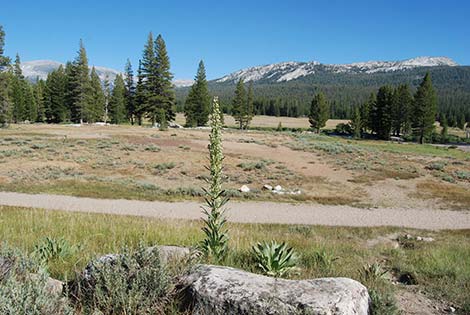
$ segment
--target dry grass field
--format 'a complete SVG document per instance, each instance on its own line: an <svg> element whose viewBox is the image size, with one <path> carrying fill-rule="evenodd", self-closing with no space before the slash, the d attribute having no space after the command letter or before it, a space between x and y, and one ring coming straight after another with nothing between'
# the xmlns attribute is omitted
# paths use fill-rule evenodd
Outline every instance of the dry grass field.
<svg viewBox="0 0 470 315"><path fill-rule="evenodd" d="M470 209L470 158L468 153L455 149L427 145L403 144L378 141L358 141L312 134L268 131L240 131L228 128L224 133L226 189L234 199L245 199L343 204L365 207L437 208ZM38 192L104 198L119 198L153 200L174 200L200 198L206 177L208 131L197 129L173 129L163 132L153 128L125 126L67 125L14 125L0 132L0 189L5 191ZM280 185L286 190L282 196L262 189L265 184L273 186ZM251 188L250 193L242 193L237 190L244 184ZM264 120L266 126L276 121ZM291 125L303 123L301 119ZM290 193L299 190L300 194Z"/></svg>
<svg viewBox="0 0 470 315"><path fill-rule="evenodd" d="M306 129L311 128L307 117L301 117L297 118L291 117L282 117L268 116L258 115L253 117L251 124L252 127L265 128L277 128L280 122L284 128L301 128ZM338 123L347 123L349 120L331 119L326 123L325 129L334 129ZM224 115L224 122L226 126L233 127L237 127L234 118L230 115ZM185 124L185 119L184 114L178 113L176 117L176 123L183 125Z"/></svg>
<svg viewBox="0 0 470 315"><path fill-rule="evenodd" d="M294 203L315 203L366 208L439 209L470 210L470 153L451 147L350 139L318 135L307 132L245 131L224 129L224 161L227 193L235 200L264 200ZM173 201L187 199L202 201L202 187L206 186L208 129L172 129L165 131L146 127L81 125L14 125L0 131L0 190L33 193L49 193L91 197ZM249 248L256 242L266 240L286 241L300 253L299 271L293 278L344 276L360 280L370 288L380 290L383 299L390 295L394 301L382 300L373 303L396 305L405 314L445 314L452 305L460 315L470 311L469 280L469 230L431 231L392 227L329 227L323 226L229 223L230 254L222 264L257 272ZM118 252L122 246L136 247L138 243L195 246L202 239L201 221L164 220L128 216L50 211L39 209L0 206L0 235L6 243L29 253L47 237L66 240L76 250L66 257L48 262L47 268L53 276L64 280L69 279L93 257L112 252ZM365 276L367 265L376 263L387 272L383 279L374 284ZM285 194L275 194L262 188L266 185L282 185ZM276 120L262 119L260 126L277 126ZM418 241L417 236L434 238L431 242ZM243 193L238 190L243 185L250 187L251 192ZM306 122L291 120L293 129ZM298 190L302 193L290 194Z"/></svg>

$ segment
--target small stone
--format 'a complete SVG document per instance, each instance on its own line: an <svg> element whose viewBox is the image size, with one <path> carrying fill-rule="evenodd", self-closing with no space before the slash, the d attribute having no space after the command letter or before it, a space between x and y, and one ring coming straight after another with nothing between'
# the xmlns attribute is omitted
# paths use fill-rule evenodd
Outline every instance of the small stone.
<svg viewBox="0 0 470 315"><path fill-rule="evenodd" d="M456 309L454 307L450 306L449 309L449 310L451 313L455 313Z"/></svg>
<svg viewBox="0 0 470 315"><path fill-rule="evenodd" d="M413 236L409 234L407 234L406 233L405 238L409 240L413 239Z"/></svg>
<svg viewBox="0 0 470 315"><path fill-rule="evenodd" d="M282 191L282 186L278 185L274 187L274 190L279 192Z"/></svg>
<svg viewBox="0 0 470 315"><path fill-rule="evenodd" d="M264 186L263 184L263 189L268 190L273 190L273 187L270 185L265 184Z"/></svg>
<svg viewBox="0 0 470 315"><path fill-rule="evenodd" d="M250 188L248 186L244 185L242 186L241 186L239 190L240 190L240 192L246 193L250 192Z"/></svg>
<svg viewBox="0 0 470 315"><path fill-rule="evenodd" d="M427 242L433 242L434 240L434 238L430 237L424 237L423 236L422 241Z"/></svg>
<svg viewBox="0 0 470 315"><path fill-rule="evenodd" d="M417 237L416 238L417 241L422 241L423 239L423 238L419 236Z"/></svg>

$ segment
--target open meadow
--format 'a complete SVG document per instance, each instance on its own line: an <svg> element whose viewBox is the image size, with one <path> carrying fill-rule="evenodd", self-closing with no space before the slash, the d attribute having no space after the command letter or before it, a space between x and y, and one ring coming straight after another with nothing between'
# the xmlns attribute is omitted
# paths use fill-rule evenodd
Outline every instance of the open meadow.
<svg viewBox="0 0 470 315"><path fill-rule="evenodd" d="M470 158L468 153L455 148L333 137L303 132L279 132L274 130L275 120L262 120L259 127L272 127L264 131L225 129L223 134L225 189L234 202L265 201L311 205L314 217L315 205L342 206L364 209L388 209L439 211L447 210L466 211L470 206ZM202 186L206 188L208 129L172 129L163 132L153 128L132 126L62 125L29 125L23 124L1 130L0 173L0 191L65 195L82 197L176 202L188 199L202 204ZM444 314L452 307L462 314L470 311L470 266L467 259L470 254L470 230L445 231L390 227L335 227L300 225L229 223L231 253L220 263L254 272L259 272L250 253L250 247L256 242L272 240L286 242L300 254L299 270L288 277L295 279L334 276L349 277L360 281L379 294L373 305L384 314L394 314L397 307L405 314ZM202 241L202 221L131 217L105 214L76 213L3 206L0 212L1 239L29 254L46 239L65 241L70 251L65 256L48 260L46 266L52 277L68 281L92 259L104 254L120 252L124 247L134 248L143 242L148 245L162 244L193 247ZM302 129L303 120L288 119L283 125ZM282 194L263 189L263 185L282 186ZM249 193L238 190L243 185L250 187ZM133 214L139 214L139 209L131 209Z"/></svg>
<svg viewBox="0 0 470 315"><path fill-rule="evenodd" d="M226 129L223 136L225 157L224 164L225 186L228 195L237 200L258 200L303 202L371 208L470 209L470 158L467 152L448 146L421 145L371 140L357 140L319 135L307 132L245 131ZM85 197L175 201L185 199L201 200L202 190L208 177L207 158L208 129L171 129L164 133L156 129L136 126L58 125L28 125L24 124L0 131L0 189L4 191L61 194ZM264 189L264 185L283 187L280 195ZM251 191L242 193L238 190L245 184Z"/></svg>

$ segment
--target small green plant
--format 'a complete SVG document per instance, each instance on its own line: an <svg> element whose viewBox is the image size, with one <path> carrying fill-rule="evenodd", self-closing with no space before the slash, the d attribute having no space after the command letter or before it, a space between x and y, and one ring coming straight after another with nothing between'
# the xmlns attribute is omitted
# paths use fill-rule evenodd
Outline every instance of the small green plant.
<svg viewBox="0 0 470 315"><path fill-rule="evenodd" d="M395 315L399 313L393 293L387 290L383 290L369 289L369 293L371 300L372 307L371 308L371 315Z"/></svg>
<svg viewBox="0 0 470 315"><path fill-rule="evenodd" d="M228 236L226 226L226 219L224 213L225 211L224 207L229 199L225 196L222 187L222 182L223 156L221 131L222 127L218 98L214 97L212 106L211 121L211 128L209 148L210 169L210 177L208 181L210 185L209 189L203 188L205 195L205 199L206 205L202 207L203 214L207 217L203 219L204 225L203 230L205 237L200 244L200 248L205 256L216 261L220 261L226 256L228 249Z"/></svg>
<svg viewBox="0 0 470 315"><path fill-rule="evenodd" d="M468 171L458 170L454 172L455 177L456 177L460 180L470 180L470 172Z"/></svg>
<svg viewBox="0 0 470 315"><path fill-rule="evenodd" d="M161 150L160 147L159 147L155 145L149 145L145 147L145 151L155 152L159 152Z"/></svg>
<svg viewBox="0 0 470 315"><path fill-rule="evenodd" d="M176 163L172 162L166 162L164 163L160 163L156 165L155 166L154 168L159 171L164 171L172 169L176 166Z"/></svg>
<svg viewBox="0 0 470 315"><path fill-rule="evenodd" d="M45 265L50 261L58 259L62 260L70 256L77 251L76 247L71 245L68 241L62 238L58 238L46 237L34 247L33 256L41 263Z"/></svg>
<svg viewBox="0 0 470 315"><path fill-rule="evenodd" d="M375 262L373 263L364 265L360 271L361 279L361 281L367 284L374 283L381 281L384 279L388 272L388 271L383 269L382 265L379 263Z"/></svg>
<svg viewBox="0 0 470 315"><path fill-rule="evenodd" d="M252 247L253 252L257 266L265 275L276 277L282 277L293 271L297 268L298 256L295 252L292 247L288 247L285 242L280 244L274 241L269 242L259 243Z"/></svg>
<svg viewBox="0 0 470 315"><path fill-rule="evenodd" d="M430 170L443 171L446 165L446 163L444 162L433 162L431 163L425 167L426 169Z"/></svg>
<svg viewBox="0 0 470 315"><path fill-rule="evenodd" d="M259 161L257 162L244 162L237 165L239 167L243 170L245 171L258 170L263 170L266 168L266 164L265 161Z"/></svg>
<svg viewBox="0 0 470 315"><path fill-rule="evenodd" d="M277 131L279 132L283 130L282 122L279 122L277 127L276 130Z"/></svg>
<svg viewBox="0 0 470 315"><path fill-rule="evenodd" d="M324 273L328 274L333 270L335 261L339 259L336 257L331 253L327 251L324 249L320 250L313 253L313 259L315 267L319 269Z"/></svg>

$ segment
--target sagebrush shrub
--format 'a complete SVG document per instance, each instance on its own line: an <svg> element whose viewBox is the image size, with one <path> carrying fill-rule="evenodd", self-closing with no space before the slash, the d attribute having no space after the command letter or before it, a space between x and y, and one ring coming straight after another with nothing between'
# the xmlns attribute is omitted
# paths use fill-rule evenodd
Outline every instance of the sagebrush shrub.
<svg viewBox="0 0 470 315"><path fill-rule="evenodd" d="M171 280L165 268L161 262L157 247L146 248L141 244L136 250L132 251L126 248L118 255L108 255L89 264L84 273L80 274L70 285L70 293L78 308L83 310L85 314L99 313L105 315L118 315L165 314L165 310L170 300Z"/></svg>
<svg viewBox="0 0 470 315"><path fill-rule="evenodd" d="M19 252L2 245L0 249L0 314L5 315L17 315L21 314L34 315L64 315L73 314L73 310L69 305L67 299L51 291L47 284L48 278L48 274L33 261Z"/></svg>

